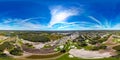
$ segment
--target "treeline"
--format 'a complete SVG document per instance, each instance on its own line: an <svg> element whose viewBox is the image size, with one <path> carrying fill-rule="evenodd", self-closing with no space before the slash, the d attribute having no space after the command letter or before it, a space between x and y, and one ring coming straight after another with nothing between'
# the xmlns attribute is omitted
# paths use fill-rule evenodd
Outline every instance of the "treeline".
<svg viewBox="0 0 120 60"><path fill-rule="evenodd" d="M21 34L20 33L19 38L23 38L22 39L34 42L47 42L51 40L48 38L48 35L34 34L28 33L23 33L25 34Z"/></svg>
<svg viewBox="0 0 120 60"><path fill-rule="evenodd" d="M11 33L8 35L12 37L17 36L22 39L34 42L44 42L42 43L47 42L48 42L52 40L52 41L57 40L63 37L63 35L55 33L49 33L45 32L47 33L43 32L13 32L15 33Z"/></svg>

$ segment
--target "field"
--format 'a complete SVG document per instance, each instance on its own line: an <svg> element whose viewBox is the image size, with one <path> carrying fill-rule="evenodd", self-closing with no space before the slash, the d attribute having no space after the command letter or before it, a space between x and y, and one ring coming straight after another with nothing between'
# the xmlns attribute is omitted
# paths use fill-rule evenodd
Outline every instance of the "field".
<svg viewBox="0 0 120 60"><path fill-rule="evenodd" d="M120 37L120 31L0 31L0 60L118 60L120 56L120 41L119 43ZM83 59L83 57L79 51L83 51L82 50L87 53L83 53L84 57ZM93 53L97 55L98 56L90 55L89 54L89 53ZM76 49L76 51L70 52L72 49ZM105 56L101 56L102 53L106 54ZM95 58L98 57L100 58Z"/></svg>

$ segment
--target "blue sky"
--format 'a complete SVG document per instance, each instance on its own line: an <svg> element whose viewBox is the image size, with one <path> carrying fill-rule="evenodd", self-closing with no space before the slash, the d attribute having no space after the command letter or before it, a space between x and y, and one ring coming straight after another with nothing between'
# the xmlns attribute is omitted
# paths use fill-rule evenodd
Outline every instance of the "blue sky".
<svg viewBox="0 0 120 60"><path fill-rule="evenodd" d="M37 1L33 0L0 0L0 30L120 30L120 1L118 0L35 0Z"/></svg>

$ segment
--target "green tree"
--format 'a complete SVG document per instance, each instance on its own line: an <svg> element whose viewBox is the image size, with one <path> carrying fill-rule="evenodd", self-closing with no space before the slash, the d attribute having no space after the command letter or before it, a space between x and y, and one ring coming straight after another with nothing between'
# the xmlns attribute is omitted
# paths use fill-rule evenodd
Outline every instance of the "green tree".
<svg viewBox="0 0 120 60"><path fill-rule="evenodd" d="M14 49L10 51L10 54L15 55L19 55L17 56L22 55L23 51L22 52L21 48L14 48Z"/></svg>

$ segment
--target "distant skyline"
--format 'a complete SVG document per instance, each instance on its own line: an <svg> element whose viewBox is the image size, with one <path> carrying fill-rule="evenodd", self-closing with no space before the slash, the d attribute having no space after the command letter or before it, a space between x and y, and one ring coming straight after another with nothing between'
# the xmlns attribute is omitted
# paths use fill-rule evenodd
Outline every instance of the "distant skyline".
<svg viewBox="0 0 120 60"><path fill-rule="evenodd" d="M0 30L120 30L120 0L35 0L37 1L33 0L0 0Z"/></svg>

